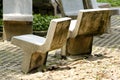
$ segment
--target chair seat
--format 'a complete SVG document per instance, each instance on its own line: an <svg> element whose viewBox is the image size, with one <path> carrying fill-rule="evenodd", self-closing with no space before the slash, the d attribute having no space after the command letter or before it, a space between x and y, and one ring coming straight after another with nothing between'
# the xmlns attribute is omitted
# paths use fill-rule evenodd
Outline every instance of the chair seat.
<svg viewBox="0 0 120 80"><path fill-rule="evenodd" d="M26 34L28 35L15 36L12 38L18 39L22 41L29 42L27 43L32 43L36 45L40 45L44 44L44 43L46 39L47 38L45 38L31 34Z"/></svg>
<svg viewBox="0 0 120 80"><path fill-rule="evenodd" d="M33 20L33 16L29 14L19 14L15 13L13 14L3 14L3 20L12 21L10 20L15 21L13 20L18 21L32 21Z"/></svg>
<svg viewBox="0 0 120 80"><path fill-rule="evenodd" d="M112 12L112 15L120 15L120 8L119 7L117 8L116 6L115 8L111 8Z"/></svg>
<svg viewBox="0 0 120 80"><path fill-rule="evenodd" d="M72 20L70 24L69 30L71 33L74 29L76 25L77 20Z"/></svg>

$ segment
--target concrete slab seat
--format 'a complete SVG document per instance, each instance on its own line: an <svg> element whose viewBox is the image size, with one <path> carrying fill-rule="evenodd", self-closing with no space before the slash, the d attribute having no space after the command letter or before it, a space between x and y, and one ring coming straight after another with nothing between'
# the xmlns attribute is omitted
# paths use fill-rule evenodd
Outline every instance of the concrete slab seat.
<svg viewBox="0 0 120 80"><path fill-rule="evenodd" d="M101 8L97 8L99 9L92 9L80 10L77 17L77 20L72 20L70 26L69 35L65 46L62 47L62 56L76 55L91 54L92 50L92 46L93 38L94 36L104 34L106 32L107 32L110 21L110 18L114 11L118 9L104 8L105 9Z"/></svg>
<svg viewBox="0 0 120 80"><path fill-rule="evenodd" d="M97 2L97 0L83 0L85 4L86 8L90 9L91 7L92 9L99 8L110 8L111 6L111 4L109 3L101 2Z"/></svg>
<svg viewBox="0 0 120 80"><path fill-rule="evenodd" d="M46 38L38 36L31 34L24 35L18 36L14 36L12 39L11 43L18 46L22 48L25 53L24 52L24 56L22 64L22 70L24 73L28 73L29 72L33 69L39 67L43 68L43 66L45 66L46 61L48 52L52 50L54 50L62 47L66 42L68 34L69 27L71 19L72 18L69 18L65 17L67 18L63 18L55 19L51 20L50 24Z"/></svg>

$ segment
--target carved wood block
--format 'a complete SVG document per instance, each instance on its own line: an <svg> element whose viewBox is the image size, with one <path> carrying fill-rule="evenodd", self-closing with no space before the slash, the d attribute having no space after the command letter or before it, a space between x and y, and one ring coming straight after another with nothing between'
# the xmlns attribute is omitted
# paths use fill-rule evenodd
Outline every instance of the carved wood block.
<svg viewBox="0 0 120 80"><path fill-rule="evenodd" d="M75 38L69 38L67 42L66 49L67 54L66 52L67 55L72 55L85 54L91 54L92 48L93 36L78 36Z"/></svg>
<svg viewBox="0 0 120 80"><path fill-rule="evenodd" d="M33 52L30 63L30 67L29 67L31 71L33 69L41 66L41 67L45 65L47 57L47 54L49 53L45 53L35 52L34 54Z"/></svg>

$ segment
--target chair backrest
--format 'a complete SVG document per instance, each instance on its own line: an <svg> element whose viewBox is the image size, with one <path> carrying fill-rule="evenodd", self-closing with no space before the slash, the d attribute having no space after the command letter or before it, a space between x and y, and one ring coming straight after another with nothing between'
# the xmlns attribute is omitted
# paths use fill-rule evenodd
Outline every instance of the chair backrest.
<svg viewBox="0 0 120 80"><path fill-rule="evenodd" d="M51 20L50 24L46 38L46 45L48 46L49 50L51 50L59 48L63 46L63 43L64 45L67 39L69 29L71 18L69 18L65 17L67 18L63 18L55 19Z"/></svg>
<svg viewBox="0 0 120 80"><path fill-rule="evenodd" d="M103 8L105 9L92 9L80 10L78 15L76 25L74 30L73 31L72 36L74 36L74 37L78 35L95 35L102 34L107 31L108 26L110 22L111 9Z"/></svg>
<svg viewBox="0 0 120 80"><path fill-rule="evenodd" d="M32 0L3 0L3 14L30 14L28 15L32 14ZM24 4L23 5L23 3L24 3Z"/></svg>
<svg viewBox="0 0 120 80"><path fill-rule="evenodd" d="M17 21L32 21L32 0L3 0L3 20L11 20L14 21L12 20Z"/></svg>
<svg viewBox="0 0 120 80"><path fill-rule="evenodd" d="M83 0L59 0L60 4L60 5L62 8L62 10L60 10L64 12L62 13L64 17L65 16L72 16L77 15L79 10L82 9L84 9Z"/></svg>

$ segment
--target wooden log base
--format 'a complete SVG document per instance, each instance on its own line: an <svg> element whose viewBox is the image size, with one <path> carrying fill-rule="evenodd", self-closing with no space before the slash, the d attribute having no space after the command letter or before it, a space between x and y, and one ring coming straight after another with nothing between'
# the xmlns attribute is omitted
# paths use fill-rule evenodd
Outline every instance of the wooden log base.
<svg viewBox="0 0 120 80"><path fill-rule="evenodd" d="M34 54L33 52L30 62L30 68L29 66L30 71L36 68L41 67L42 71L43 70L46 63L47 58L47 54L49 53L45 53L35 52Z"/></svg>
<svg viewBox="0 0 120 80"><path fill-rule="evenodd" d="M3 40L5 40L10 41L13 36L16 36L26 34L32 34L32 22L30 21L4 21L3 24L4 24L3 31Z"/></svg>
<svg viewBox="0 0 120 80"><path fill-rule="evenodd" d="M75 38L69 38L67 42L66 49L66 55L78 55L85 54L83 55L90 54L91 54L92 50L92 48L93 36L78 36Z"/></svg>

